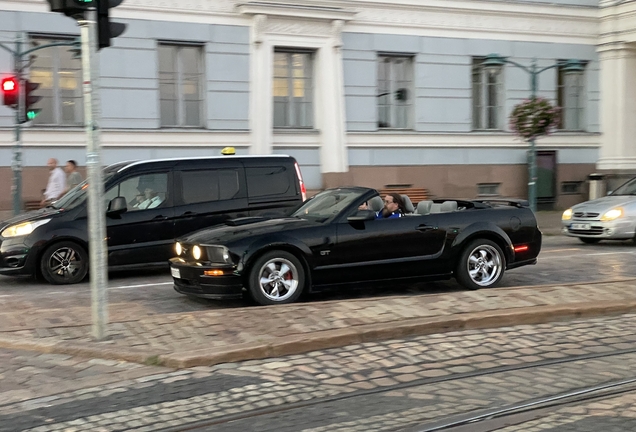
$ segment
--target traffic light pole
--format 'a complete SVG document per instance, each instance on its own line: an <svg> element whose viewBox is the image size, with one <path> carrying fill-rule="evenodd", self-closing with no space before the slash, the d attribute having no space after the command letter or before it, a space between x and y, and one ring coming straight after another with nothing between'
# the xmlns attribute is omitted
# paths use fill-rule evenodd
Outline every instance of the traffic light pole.
<svg viewBox="0 0 636 432"><path fill-rule="evenodd" d="M12 169L13 175L12 190L13 210L15 217L22 212L22 156L21 133L22 114L24 101L24 91L22 91L24 81L22 77L22 54L21 52L23 40L23 34L19 31L16 41L16 46L14 54L14 70L16 74L16 78L18 83L18 106L16 110L15 139L13 149Z"/></svg>
<svg viewBox="0 0 636 432"><path fill-rule="evenodd" d="M88 194L88 212L90 277L92 312L93 321L92 326L93 337L97 340L103 340L106 336L106 327L108 322L107 297L107 268L105 216L100 140L98 123L99 115L96 44L96 10L85 11L84 19L77 20L81 33L84 108L85 114L85 127L88 139L86 156L87 166Z"/></svg>

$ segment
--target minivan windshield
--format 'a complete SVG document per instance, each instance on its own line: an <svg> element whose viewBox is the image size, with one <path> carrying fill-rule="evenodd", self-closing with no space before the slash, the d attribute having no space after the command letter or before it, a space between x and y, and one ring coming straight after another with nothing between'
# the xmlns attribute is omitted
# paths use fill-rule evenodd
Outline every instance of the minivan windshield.
<svg viewBox="0 0 636 432"><path fill-rule="evenodd" d="M612 196L619 195L636 195L636 178L634 178L619 187L611 194Z"/></svg>
<svg viewBox="0 0 636 432"><path fill-rule="evenodd" d="M69 210L74 208L85 201L88 191L88 184L87 180L85 180L73 188L60 198L51 204L50 207L61 209ZM117 166L110 166L105 168L103 172L103 180L105 184L115 175L120 166L116 165Z"/></svg>
<svg viewBox="0 0 636 432"><path fill-rule="evenodd" d="M360 199L366 191L346 189L335 189L325 191L318 194L306 202L297 210L291 215L295 217L314 220L322 223L334 217L353 202Z"/></svg>

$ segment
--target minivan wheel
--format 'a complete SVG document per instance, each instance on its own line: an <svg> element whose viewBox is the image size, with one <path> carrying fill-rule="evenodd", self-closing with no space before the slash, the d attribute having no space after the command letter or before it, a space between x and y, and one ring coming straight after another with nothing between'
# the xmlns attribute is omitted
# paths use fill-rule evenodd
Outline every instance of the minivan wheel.
<svg viewBox="0 0 636 432"><path fill-rule="evenodd" d="M458 261L456 271L456 278L460 284L469 289L487 288L496 286L501 280L504 274L506 262L502 249L494 242L486 239L478 239L469 243L462 252Z"/></svg>
<svg viewBox="0 0 636 432"><path fill-rule="evenodd" d="M40 261L40 268L42 276L51 284L74 284L80 282L85 278L88 271L88 254L81 245L71 241L63 241L49 246L44 252Z"/></svg>
<svg viewBox="0 0 636 432"><path fill-rule="evenodd" d="M292 303L298 299L302 293L305 283L305 276L304 269L299 259L289 252L276 250L268 252L257 259L252 266L249 275L249 291L253 299L258 303L262 305L268 305Z"/></svg>

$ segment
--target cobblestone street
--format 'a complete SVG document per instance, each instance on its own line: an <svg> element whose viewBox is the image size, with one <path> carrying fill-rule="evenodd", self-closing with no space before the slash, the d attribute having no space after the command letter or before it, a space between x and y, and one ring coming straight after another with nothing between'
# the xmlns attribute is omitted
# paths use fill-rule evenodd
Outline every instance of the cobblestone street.
<svg viewBox="0 0 636 432"><path fill-rule="evenodd" d="M190 423L197 430L232 431L260 430L297 431L374 431L409 428L470 411L507 405L571 390L634 377L632 365L636 362L636 336L632 331L635 314L617 317L481 330L473 330L362 344L283 357L177 370L138 365L124 362L79 359L74 357L3 350L0 375L0 430L64 431L171 430L179 430ZM601 416L626 432L633 421L634 397L630 394L614 398L602 405L589 404L557 411L533 429L517 426L505 430L589 430L585 429L549 429L571 421L575 413L583 424L589 416Z"/></svg>

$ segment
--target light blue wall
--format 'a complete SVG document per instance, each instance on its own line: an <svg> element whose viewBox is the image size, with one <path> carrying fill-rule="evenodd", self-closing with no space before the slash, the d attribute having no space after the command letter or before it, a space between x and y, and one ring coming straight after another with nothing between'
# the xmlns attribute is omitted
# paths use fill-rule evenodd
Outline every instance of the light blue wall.
<svg viewBox="0 0 636 432"><path fill-rule="evenodd" d="M472 128L472 94L471 71L473 57L497 53L524 65L530 65L533 58L537 58L539 67L551 65L557 60L576 58L588 62L586 69L586 132L599 132L599 64L595 46L468 39L440 38L358 33L343 33L344 76L348 131L377 131L377 103L376 99L377 73L377 57L379 53L401 53L414 56L414 130L421 132L470 132ZM504 71L505 117L504 126L507 127L507 118L514 105L530 95L530 76L519 68L507 65ZM556 68L539 74L539 95L556 100Z"/></svg>
<svg viewBox="0 0 636 432"><path fill-rule="evenodd" d="M100 79L102 106L101 127L106 128L155 129L160 127L157 45L159 41L182 43L200 44L205 52L204 73L205 127L216 130L247 130L249 114L249 27L137 20L117 20L128 24L126 32L112 41L113 46L100 51ZM32 34L53 35L80 35L75 21L60 14L46 13L8 12L0 11L0 38L2 42L15 40L17 30ZM13 110L0 105L0 127L13 125ZM4 50L0 50L0 73L10 73L12 66L10 56Z"/></svg>

